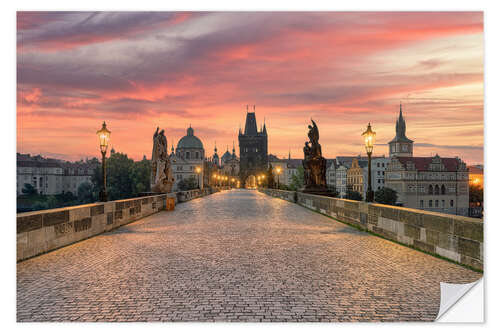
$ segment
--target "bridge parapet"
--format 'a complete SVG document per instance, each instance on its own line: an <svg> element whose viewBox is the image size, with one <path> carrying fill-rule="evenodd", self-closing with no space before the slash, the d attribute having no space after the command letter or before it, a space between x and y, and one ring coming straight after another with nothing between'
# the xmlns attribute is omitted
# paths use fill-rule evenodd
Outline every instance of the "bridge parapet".
<svg viewBox="0 0 500 333"><path fill-rule="evenodd" d="M303 206L334 218L342 222L348 223L375 234L413 247L426 252L444 257L450 260L476 269L483 270L483 220L479 219L407 208L343 199L272 189L259 189L263 193L289 201L298 203Z"/></svg>
<svg viewBox="0 0 500 333"><path fill-rule="evenodd" d="M195 190L156 195L120 200L45 210L17 214L17 261L23 260L88 238L132 222L165 209L167 196L175 199L176 203L184 202L219 191L208 188L200 190Z"/></svg>

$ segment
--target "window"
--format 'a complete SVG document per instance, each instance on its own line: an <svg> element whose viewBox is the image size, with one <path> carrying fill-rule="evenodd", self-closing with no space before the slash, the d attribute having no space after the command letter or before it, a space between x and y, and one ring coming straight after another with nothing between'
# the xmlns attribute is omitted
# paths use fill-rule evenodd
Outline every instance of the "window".
<svg viewBox="0 0 500 333"><path fill-rule="evenodd" d="M445 200L442 200L442 208L445 208Z"/></svg>
<svg viewBox="0 0 500 333"><path fill-rule="evenodd" d="M439 195L440 191L439 186L437 185L435 185L434 192L434 194Z"/></svg>
<svg viewBox="0 0 500 333"><path fill-rule="evenodd" d="M436 208L439 207L439 200L435 200L435 206Z"/></svg>
<svg viewBox="0 0 500 333"><path fill-rule="evenodd" d="M377 171L377 175L380 175L380 171Z"/></svg>
<svg viewBox="0 0 500 333"><path fill-rule="evenodd" d="M422 200L420 200L420 208L424 208L424 201Z"/></svg>
<svg viewBox="0 0 500 333"><path fill-rule="evenodd" d="M450 200L450 207L453 207L454 205L454 201L452 200Z"/></svg>
<svg viewBox="0 0 500 333"><path fill-rule="evenodd" d="M186 152L186 156L185 154L186 158L186 159L190 159L190 152Z"/></svg>
<svg viewBox="0 0 500 333"><path fill-rule="evenodd" d="M382 175L385 175L385 171L382 171Z"/></svg>
<svg viewBox="0 0 500 333"><path fill-rule="evenodd" d="M382 163L382 167L385 167L385 163Z"/></svg>
<svg viewBox="0 0 500 333"><path fill-rule="evenodd" d="M429 200L429 207L432 207L432 200Z"/></svg>
<svg viewBox="0 0 500 333"><path fill-rule="evenodd" d="M441 186L441 194L444 195L446 191L444 184Z"/></svg>
<svg viewBox="0 0 500 333"><path fill-rule="evenodd" d="M377 167L380 167L380 163L377 163Z"/></svg>
<svg viewBox="0 0 500 333"><path fill-rule="evenodd" d="M433 186L431 185L429 185L428 192L428 194L433 194ZM432 207L432 204L431 205Z"/></svg>
<svg viewBox="0 0 500 333"><path fill-rule="evenodd" d="M195 158L198 159L199 159L199 154L198 150L195 154Z"/></svg>

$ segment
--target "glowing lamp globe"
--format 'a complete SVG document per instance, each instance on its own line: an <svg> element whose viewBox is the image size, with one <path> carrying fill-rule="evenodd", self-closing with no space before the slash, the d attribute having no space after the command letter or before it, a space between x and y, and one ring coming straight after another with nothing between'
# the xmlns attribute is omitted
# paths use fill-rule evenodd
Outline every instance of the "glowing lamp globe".
<svg viewBox="0 0 500 333"><path fill-rule="evenodd" d="M372 153L375 140L376 132L372 131L372 129L370 124L369 122L367 129L362 135L364 137L365 145L366 150L368 154L371 154Z"/></svg>
<svg viewBox="0 0 500 333"><path fill-rule="evenodd" d="M100 146L101 151L104 155L106 153L109 142L111 132L106 128L106 124L104 121L102 127L99 131L96 132L97 136L98 135Z"/></svg>

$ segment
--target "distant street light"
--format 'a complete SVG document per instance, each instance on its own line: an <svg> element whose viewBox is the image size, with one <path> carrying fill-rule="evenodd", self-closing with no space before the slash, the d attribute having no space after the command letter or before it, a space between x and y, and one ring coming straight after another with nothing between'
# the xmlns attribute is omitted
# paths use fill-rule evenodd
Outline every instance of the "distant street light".
<svg viewBox="0 0 500 333"><path fill-rule="evenodd" d="M200 177L201 169L200 167L196 167L195 172L197 173L197 177L198 189L200 189L200 179L199 179Z"/></svg>
<svg viewBox="0 0 500 333"><path fill-rule="evenodd" d="M98 135L101 153L102 153L102 186L101 190L99 194L99 201L104 202L108 201L106 189L106 168L105 164L106 158L106 154L109 142L111 132L106 128L106 124L104 121L102 127L99 131L95 132Z"/></svg>
<svg viewBox="0 0 500 333"><path fill-rule="evenodd" d="M280 174L282 170L281 167L277 167L276 172L278 176L278 182L277 180L278 188L279 190L280 186Z"/></svg>
<svg viewBox="0 0 500 333"><path fill-rule="evenodd" d="M366 151L368 156L368 186L366 194L366 202L373 202L374 198L374 193L372 189L371 182L371 158L373 150L373 146L375 141L376 132L372 131L370 123L368 123L368 125L367 130L361 135L364 136L365 144Z"/></svg>

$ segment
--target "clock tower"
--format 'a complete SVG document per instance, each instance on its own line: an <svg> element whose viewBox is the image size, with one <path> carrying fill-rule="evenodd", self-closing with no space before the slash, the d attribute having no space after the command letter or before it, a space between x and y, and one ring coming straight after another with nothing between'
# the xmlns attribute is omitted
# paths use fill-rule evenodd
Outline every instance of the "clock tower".
<svg viewBox="0 0 500 333"><path fill-rule="evenodd" d="M396 122L396 135L393 140L389 141L389 157L413 157L413 141L407 138L405 133L406 131L406 126L405 121L402 114L402 107L400 102L400 110L399 117Z"/></svg>

